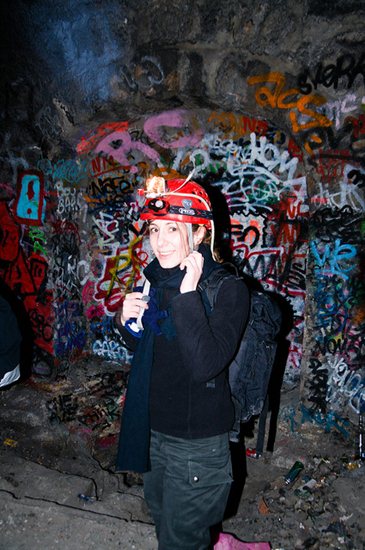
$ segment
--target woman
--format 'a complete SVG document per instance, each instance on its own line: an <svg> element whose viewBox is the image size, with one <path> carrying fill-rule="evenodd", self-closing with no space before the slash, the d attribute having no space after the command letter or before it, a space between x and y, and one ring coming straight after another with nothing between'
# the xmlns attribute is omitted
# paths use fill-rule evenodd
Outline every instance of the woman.
<svg viewBox="0 0 365 550"><path fill-rule="evenodd" d="M148 298L146 290L132 292L126 296L117 321L126 344L135 351L123 414L117 464L118 471L144 471L144 494L155 523L160 550L206 550L210 545L210 527L222 520L232 480L228 433L233 424L234 414L227 377L227 366L234 355L248 315L248 292L244 282L233 277L224 280L218 293L213 311L208 315L197 285L220 265L215 262L206 241L214 230L210 202L204 189L192 181L172 180L165 182L160 178L153 178L160 188L146 194L146 202L140 218L148 221L150 245L156 258L145 269L144 274L150 286ZM138 328L142 312L143 332Z"/></svg>

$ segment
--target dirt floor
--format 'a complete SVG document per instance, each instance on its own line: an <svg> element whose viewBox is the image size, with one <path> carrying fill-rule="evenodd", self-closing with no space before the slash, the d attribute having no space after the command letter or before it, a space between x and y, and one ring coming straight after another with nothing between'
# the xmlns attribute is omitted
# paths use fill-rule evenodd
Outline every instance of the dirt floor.
<svg viewBox="0 0 365 550"><path fill-rule="evenodd" d="M157 546L152 522L143 499L143 489L139 476L116 474L113 467L119 423L119 413L125 391L125 373L109 365L81 365L77 373L49 381L33 380L15 385L0 392L0 549L9 550L68 549L117 549L156 550ZM298 388L283 390L273 453L265 451L260 458L246 458L243 445L234 445L232 449L236 480L223 529L245 541L269 541L273 550L330 549L365 550L364 463L356 459L356 430L354 425L336 417L314 417L299 403ZM304 467L292 483L286 484L284 477L298 459ZM246 429L246 447L255 447L257 423Z"/></svg>

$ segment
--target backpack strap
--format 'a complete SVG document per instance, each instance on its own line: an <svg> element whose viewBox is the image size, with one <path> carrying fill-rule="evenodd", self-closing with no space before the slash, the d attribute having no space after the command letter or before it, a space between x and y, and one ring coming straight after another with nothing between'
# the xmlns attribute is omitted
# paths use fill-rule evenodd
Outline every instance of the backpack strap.
<svg viewBox="0 0 365 550"><path fill-rule="evenodd" d="M202 296L204 305L207 313L211 313L214 308L217 296L221 286L223 282L227 279L240 278L237 271L236 267L231 264L222 264L211 272L207 278L202 281L198 284L198 289ZM232 267L235 271L235 276L223 266L228 265Z"/></svg>
<svg viewBox="0 0 365 550"><path fill-rule="evenodd" d="M198 285L197 290L200 292L206 313L209 316L213 310L215 305L217 295L223 282L227 279L232 279L230 278L235 277L221 265L220 265L210 273L207 278L202 281ZM215 378L206 383L206 386L213 388L215 387Z"/></svg>

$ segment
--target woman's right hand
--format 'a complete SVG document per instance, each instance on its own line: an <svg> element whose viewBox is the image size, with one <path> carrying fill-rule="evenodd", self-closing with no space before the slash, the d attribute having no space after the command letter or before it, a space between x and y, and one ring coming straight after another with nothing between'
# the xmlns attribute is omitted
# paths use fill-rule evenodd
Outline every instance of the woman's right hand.
<svg viewBox="0 0 365 550"><path fill-rule="evenodd" d="M129 319L133 318L137 318L140 313L141 309L148 309L148 303L142 299L145 295L141 292L132 292L125 295L125 296L120 316L121 320L123 326Z"/></svg>

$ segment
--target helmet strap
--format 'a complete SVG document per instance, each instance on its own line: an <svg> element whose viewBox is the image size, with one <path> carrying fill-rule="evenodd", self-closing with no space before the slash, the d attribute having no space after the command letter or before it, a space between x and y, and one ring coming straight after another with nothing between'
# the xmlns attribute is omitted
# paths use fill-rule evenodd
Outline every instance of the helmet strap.
<svg viewBox="0 0 365 550"><path fill-rule="evenodd" d="M194 251L194 242L193 235L192 224L190 223L188 223L186 225L187 227L188 241L190 253Z"/></svg>

